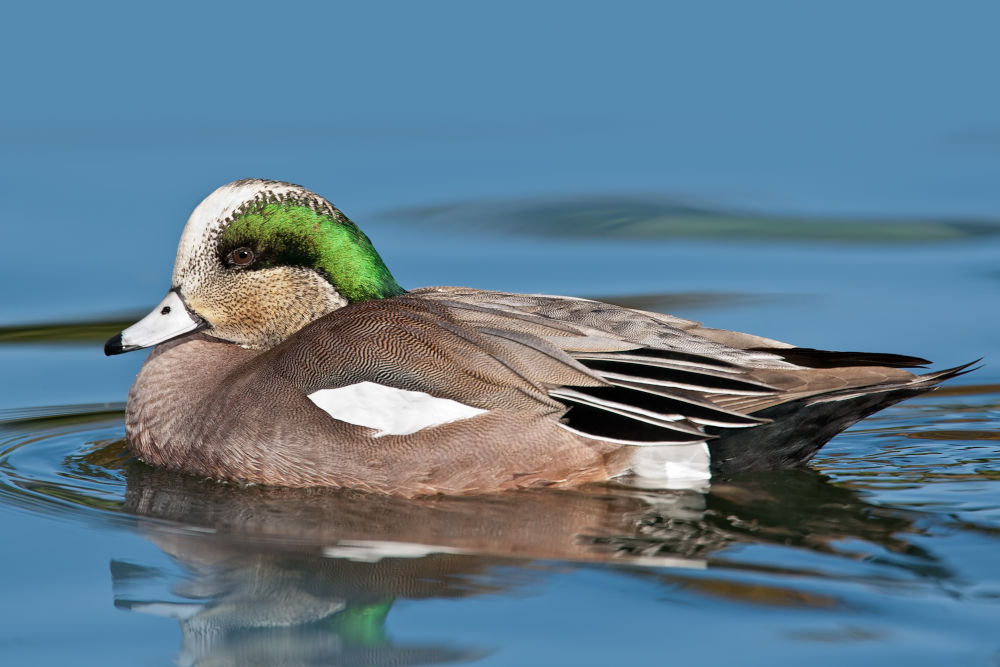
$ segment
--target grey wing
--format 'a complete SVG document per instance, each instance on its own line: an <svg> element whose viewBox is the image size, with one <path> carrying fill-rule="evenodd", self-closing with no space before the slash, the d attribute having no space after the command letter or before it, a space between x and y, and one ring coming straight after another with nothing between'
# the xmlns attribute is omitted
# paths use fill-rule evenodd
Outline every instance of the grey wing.
<svg viewBox="0 0 1000 667"><path fill-rule="evenodd" d="M571 297L514 294L450 287L437 287L411 291L409 297L442 305L454 319L492 340L506 340L513 356L526 349L570 363L601 383L554 385L543 380L549 396L569 407L563 418L565 427L587 436L634 445L702 442L712 437L705 430L749 428L768 421L753 414L784 403L805 400L825 400L910 386L927 388L951 375L934 374L919 377L901 368L922 365L926 360L899 355L833 352L803 348L753 335L708 328L690 320Z"/></svg>
<svg viewBox="0 0 1000 667"><path fill-rule="evenodd" d="M605 383L573 357L545 341L508 328L501 330L466 325L452 316L448 308L404 295L394 298L353 303L303 328L291 342L277 346L266 354L272 371L307 393L368 382L455 400L481 409L541 412L562 412L566 407L548 394L552 386L597 386Z"/></svg>

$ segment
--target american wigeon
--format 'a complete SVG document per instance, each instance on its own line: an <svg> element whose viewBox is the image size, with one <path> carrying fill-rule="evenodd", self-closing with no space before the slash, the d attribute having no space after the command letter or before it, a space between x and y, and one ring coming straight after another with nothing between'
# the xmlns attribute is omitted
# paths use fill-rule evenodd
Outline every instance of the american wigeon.
<svg viewBox="0 0 1000 667"><path fill-rule="evenodd" d="M707 480L713 473L801 465L838 432L875 411L925 391L967 369L967 365L919 376L902 369L928 363L908 356L814 350L742 333L704 327L694 321L571 297L514 294L455 287L433 287L407 291L398 285L366 236L329 201L298 185L250 178L220 187L197 206L182 233L169 292L150 314L106 343L107 355L156 345L129 392L126 421L128 442L135 455L151 464L216 478L284 486L343 486L404 495L489 492L520 487L564 486L623 477L648 485L669 487Z"/></svg>

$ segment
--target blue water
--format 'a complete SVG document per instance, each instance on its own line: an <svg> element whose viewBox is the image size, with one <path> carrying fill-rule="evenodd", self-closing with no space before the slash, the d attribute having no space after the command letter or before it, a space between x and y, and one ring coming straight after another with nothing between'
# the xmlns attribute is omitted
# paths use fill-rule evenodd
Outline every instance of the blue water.
<svg viewBox="0 0 1000 667"><path fill-rule="evenodd" d="M3 253L0 276L0 664L159 664L617 664L635 662L987 665L1000 661L1000 583L995 562L1000 544L1000 92L995 84L997 5L846 2L819 8L794 2L612 5L509 2L491 7L457 3L327 6L243 3L142 8L124 3L8 7L0 50L6 64L0 113ZM705 492L647 493L611 488L461 500L394 501L346 494L229 488L148 469L123 454L122 401L144 355L102 356L102 339L153 306L165 292L179 232L195 203L221 183L248 176L293 180L326 195L365 229L403 286L446 284L606 298L814 347L891 351L930 357L941 368L984 356L986 365L936 393L886 410L832 441L808 469L718 481Z"/></svg>

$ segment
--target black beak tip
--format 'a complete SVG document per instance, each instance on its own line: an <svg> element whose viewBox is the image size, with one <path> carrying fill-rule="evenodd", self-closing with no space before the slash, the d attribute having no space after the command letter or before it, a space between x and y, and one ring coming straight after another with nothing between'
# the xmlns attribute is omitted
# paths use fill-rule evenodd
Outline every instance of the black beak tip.
<svg viewBox="0 0 1000 667"><path fill-rule="evenodd" d="M104 346L104 352L106 356L110 356L120 354L126 351L126 350L122 342L122 336L120 332L107 341Z"/></svg>

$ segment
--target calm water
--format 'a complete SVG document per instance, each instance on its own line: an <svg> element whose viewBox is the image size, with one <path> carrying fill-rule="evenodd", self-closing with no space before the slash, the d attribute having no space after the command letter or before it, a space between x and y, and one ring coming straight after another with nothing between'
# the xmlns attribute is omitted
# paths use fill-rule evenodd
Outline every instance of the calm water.
<svg viewBox="0 0 1000 667"><path fill-rule="evenodd" d="M729 3L704 9L640 4L619 12L575 2L574 11L505 2L503 12L457 4L428 9L297 8L297 31L260 23L274 8L247 4L166 13L122 7L14 10L3 45L11 100L0 112L0 163L4 185L0 281L0 663L13 665L572 664L1000 664L1000 90L995 85L997 6L971 3L946 11L909 3L847 3L805 14L799 3ZM103 340L156 304L166 289L178 235L193 205L216 186L244 175L292 180L325 194L363 226L403 286L446 284L597 297L811 346L916 354L942 367L985 357L982 369L868 419L826 445L811 468L716 481L703 492L647 492L611 487L454 499L399 500L317 490L241 489L157 471L131 459L123 448L122 402L144 355L102 356Z"/></svg>

